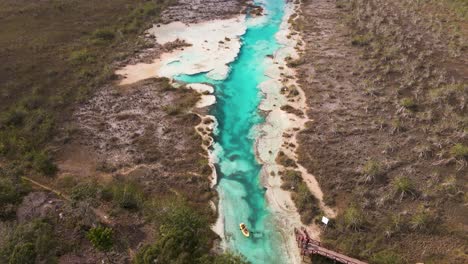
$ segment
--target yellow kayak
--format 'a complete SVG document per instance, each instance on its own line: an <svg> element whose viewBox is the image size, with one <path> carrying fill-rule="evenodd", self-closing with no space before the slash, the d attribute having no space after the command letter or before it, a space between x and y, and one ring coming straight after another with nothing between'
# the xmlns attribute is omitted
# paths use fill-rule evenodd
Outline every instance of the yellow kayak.
<svg viewBox="0 0 468 264"><path fill-rule="evenodd" d="M240 226L240 229L243 234L245 237L249 237L250 233L245 224L243 223L242 223L238 226Z"/></svg>

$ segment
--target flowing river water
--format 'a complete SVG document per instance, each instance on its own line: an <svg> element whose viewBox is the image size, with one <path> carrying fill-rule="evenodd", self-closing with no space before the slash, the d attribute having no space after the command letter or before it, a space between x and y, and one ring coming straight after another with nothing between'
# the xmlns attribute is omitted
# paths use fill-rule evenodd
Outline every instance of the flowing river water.
<svg viewBox="0 0 468 264"><path fill-rule="evenodd" d="M216 104L213 108L212 113L219 122L215 134L214 152L218 178L217 190L220 198L219 204L221 216L224 224L225 244L229 250L240 253L253 263L287 263L282 245L283 243L265 198L265 190L260 181L261 164L257 160L255 150L255 142L258 137L258 126L265 121L258 108L263 96L258 85L270 78L264 75L268 64L267 56L275 53L280 47L275 37L279 30L285 13L286 0L265 0L256 2L264 7L265 15L259 23L251 23L260 18L247 18L247 30L242 39L242 47L236 60L230 64L230 72L228 78L222 81L216 81L209 78L204 74L176 76L177 80L189 83L211 83L215 88ZM245 223L251 232L249 239L244 237L238 228L241 222Z"/></svg>

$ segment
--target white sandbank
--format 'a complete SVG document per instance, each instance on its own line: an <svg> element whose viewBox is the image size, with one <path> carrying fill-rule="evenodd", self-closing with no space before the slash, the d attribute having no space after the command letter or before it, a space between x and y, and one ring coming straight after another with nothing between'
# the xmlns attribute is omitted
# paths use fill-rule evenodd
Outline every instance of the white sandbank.
<svg viewBox="0 0 468 264"><path fill-rule="evenodd" d="M276 55L288 51L290 45L295 46L295 43L281 43L280 35L288 34L289 28L288 20L293 11L294 4L287 4L285 15L279 31L276 36L279 43L285 45L275 55L273 58L266 58L267 68L265 74L270 79L260 84L259 88L263 93L265 98L258 107L262 110L268 112L265 123L258 127L259 136L256 142L256 149L259 162L263 165L261 176L263 185L267 188L266 195L266 199L273 214L284 242L285 251L288 255L289 263L301 263L300 253L297 247L293 232L294 228L302 226L298 212L294 203L291 198L291 194L281 188L282 181L278 173L282 168L274 161L283 143L283 132L293 125L290 121L289 115L279 108L287 103L287 98L281 94L281 88L284 86L281 81L281 67L285 68L286 63L283 57Z"/></svg>
<svg viewBox="0 0 468 264"><path fill-rule="evenodd" d="M120 83L122 85L134 83L141 80L153 77L165 77L170 78L182 74L192 75L198 73L207 72L207 76L216 80L221 80L226 78L229 72L228 64L235 60L240 50L241 45L240 38L246 31L245 15L241 15L230 19L208 21L194 24L185 24L181 22L175 22L164 25L156 25L149 29L148 33L154 35L158 43L162 45L177 40L182 40L191 46L185 47L164 53L150 64L146 63L139 63L125 66L125 67L115 72L125 77Z"/></svg>
<svg viewBox="0 0 468 264"><path fill-rule="evenodd" d="M210 106L216 103L216 97L212 94L214 93L214 89L215 88L210 85L202 83L193 83L186 85L188 86L186 87L194 90L201 94L201 98L200 99L197 103L195 107L198 108L203 108L209 106Z"/></svg>
<svg viewBox="0 0 468 264"><path fill-rule="evenodd" d="M304 128L308 118L295 115L281 110L281 106L290 105L305 112L307 107L305 94L297 84L295 77L295 71L286 65L286 57L295 59L299 57L295 47L300 40L299 34L292 36L289 21L289 17L301 7L296 4L288 3L285 11L285 15L279 31L276 36L277 40L283 47L274 54L273 59L267 59L268 68L265 73L270 79L259 86L265 97L261 103L260 109L267 112L266 122L258 128L259 137L256 143L256 148L259 161L263 164L262 177L262 183L267 187L266 198L274 214L285 242L286 251L291 263L302 263L295 239L293 229L303 226L295 205L291 198L291 194L281 188L282 181L277 172L284 169L281 165L277 164L275 160L279 152L282 151L297 162L296 148L286 147L290 142L297 146L297 132ZM327 216L334 217L336 213L322 202L323 194L318 183L313 175L304 168L299 163L297 170L301 171L304 180L312 193L320 202L320 206ZM281 93L281 87L295 85L300 94L292 98L288 98ZM319 240L320 228L314 224L306 227L313 238ZM287 83L283 83L281 73L285 76L293 76L294 78L288 79ZM292 136L285 139L284 133Z"/></svg>
<svg viewBox="0 0 468 264"><path fill-rule="evenodd" d="M207 115L203 116L199 115L201 122L194 128L197 132L202 138L202 142L210 142L206 145L202 144L203 149L207 152L208 156L208 163L211 168L212 172L211 177L211 189L217 184L217 173L214 165L215 163L215 155L211 149L214 141L211 135L212 133L216 133L218 123L216 117L212 115ZM210 228L223 239L224 237L224 225L222 217L218 217L216 223ZM210 204L214 211L217 211L218 215L222 215L222 208L218 205L214 204L214 202L210 200ZM225 248L225 244L223 243L220 245L223 250Z"/></svg>
<svg viewBox="0 0 468 264"><path fill-rule="evenodd" d="M202 83L189 83L191 84L187 84L187 87L197 91L198 92L202 94L207 93L211 94L214 93L214 87L210 85Z"/></svg>

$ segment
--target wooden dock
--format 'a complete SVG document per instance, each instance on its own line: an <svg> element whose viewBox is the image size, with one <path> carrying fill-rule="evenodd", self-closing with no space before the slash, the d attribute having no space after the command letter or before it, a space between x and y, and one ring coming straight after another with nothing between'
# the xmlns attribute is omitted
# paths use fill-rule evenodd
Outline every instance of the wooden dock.
<svg viewBox="0 0 468 264"><path fill-rule="evenodd" d="M340 263L349 264L367 264L367 263L347 256L337 252L327 249L322 246L320 242L310 238L310 237L304 227L300 230L296 228L294 230L297 243L303 257L315 254L320 255Z"/></svg>

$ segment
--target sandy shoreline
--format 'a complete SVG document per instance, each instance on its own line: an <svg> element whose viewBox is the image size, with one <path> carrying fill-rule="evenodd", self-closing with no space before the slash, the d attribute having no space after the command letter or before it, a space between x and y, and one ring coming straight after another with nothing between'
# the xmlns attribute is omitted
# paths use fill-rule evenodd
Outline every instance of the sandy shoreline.
<svg viewBox="0 0 468 264"><path fill-rule="evenodd" d="M295 125L290 119L289 114L281 110L281 106L287 104L287 98L281 94L281 90L284 84L281 81L281 70L286 68L285 56L293 51L297 41L292 41L284 42L282 36L288 35L290 31L288 20L290 16L294 11L295 5L289 2L286 6L285 14L279 31L276 35L277 41L284 46L271 58L267 59L268 66L265 75L271 79L259 85L264 97L259 109L268 113L265 123L258 127L259 136L256 142L256 150L259 161L263 166L261 177L263 185L267 188L266 197L269 206L282 237L284 249L288 256L290 263L301 263L300 253L296 244L293 229L302 225L297 210L289 192L286 191L281 188L282 181L279 172L282 168L276 162L276 157L281 148L284 141L283 134L287 129Z"/></svg>
<svg viewBox="0 0 468 264"><path fill-rule="evenodd" d="M154 36L160 45L169 45L182 42L187 44L163 53L160 57L156 58L150 63L140 63L128 65L116 71L115 73L124 77L120 82L120 86L133 83L153 77L166 77L171 79L175 76L183 74L192 75L199 73L206 72L207 76L215 80L222 80L226 78L229 72L229 68L228 64L235 60L240 50L241 45L240 38L246 31L245 15L241 15L228 19L221 19L192 24L185 24L181 22L174 22L164 25L155 25L148 30L147 34Z"/></svg>
<svg viewBox="0 0 468 264"><path fill-rule="evenodd" d="M311 120L306 115L308 107L305 94L297 81L296 73L294 69L284 64L280 66L284 67L283 75L291 77L282 82L286 87L290 87L294 86L298 92L297 96L288 100L287 104L301 111L305 114L301 116L289 113L283 110L279 110L284 114L288 115L290 125L282 136L284 144L282 146L280 150L295 161L297 166L296 170L300 171L304 180L312 194L319 200L319 204L325 215L332 217L336 217L336 212L331 208L324 204L323 199L323 193L314 175L310 173L299 163L296 151L298 146L297 135L304 129L307 122ZM289 14L285 16L287 30L281 31L277 35L279 43L285 45L285 48L278 51L274 58L283 62L289 58L293 60L300 59L300 55L297 51L302 52L305 48L305 42L302 41L300 34L291 34L293 31L288 19L293 14L297 12L300 8L300 4L289 4L288 10ZM298 45L299 42L303 43L303 47Z"/></svg>
<svg viewBox="0 0 468 264"><path fill-rule="evenodd" d="M280 30L276 35L277 41L284 46L275 53L272 59L268 62L269 66L265 75L272 78L259 86L265 97L260 106L260 110L267 112L266 122L258 128L259 137L256 143L256 149L259 160L263 165L262 176L262 182L267 189L266 198L273 213L285 243L285 248L291 263L302 263L296 243L293 228L303 226L294 203L291 198L291 193L281 189L282 179L277 173L285 168L275 162L277 155L281 151L296 162L304 180L312 193L320 202L320 207L328 217L334 217L336 213L323 203L323 194L315 177L299 164L296 152L297 144L296 136L304 127L309 118L303 117L281 110L281 106L289 105L306 113L307 107L305 95L297 83L294 69L287 67L287 58L298 59L299 55L296 48L301 40L300 34L292 34L293 30L288 18L300 8L299 4L287 3L284 18ZM288 97L280 91L284 87L288 87L295 86L299 94L292 97ZM320 229L317 225L306 226L313 238L319 240Z"/></svg>

